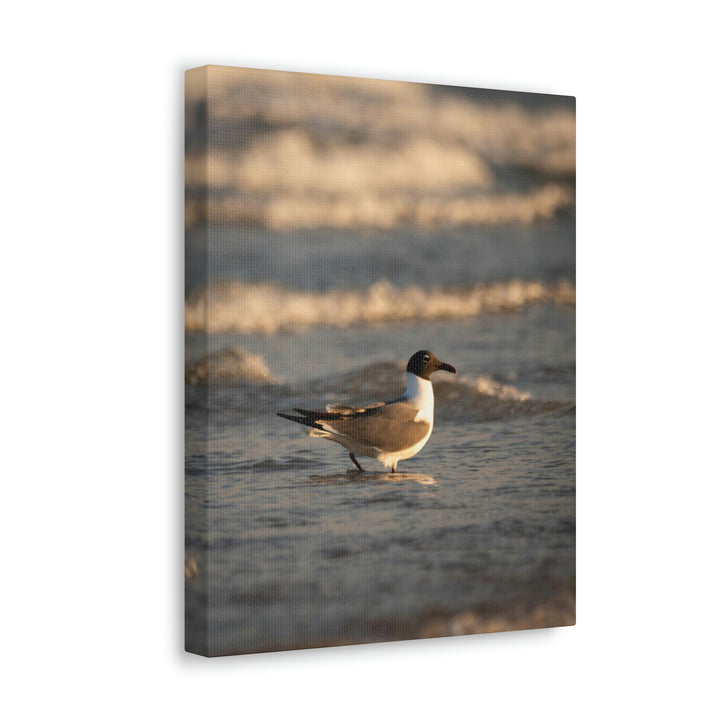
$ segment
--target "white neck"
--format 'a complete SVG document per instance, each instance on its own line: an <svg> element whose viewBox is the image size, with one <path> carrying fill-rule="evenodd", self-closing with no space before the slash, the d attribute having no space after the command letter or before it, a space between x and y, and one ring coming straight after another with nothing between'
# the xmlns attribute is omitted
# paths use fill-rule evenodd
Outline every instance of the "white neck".
<svg viewBox="0 0 720 720"><path fill-rule="evenodd" d="M411 402L427 416L432 417L434 409L434 396L432 384L429 380L421 378L413 373L407 372L407 388L405 393L402 398Z"/></svg>

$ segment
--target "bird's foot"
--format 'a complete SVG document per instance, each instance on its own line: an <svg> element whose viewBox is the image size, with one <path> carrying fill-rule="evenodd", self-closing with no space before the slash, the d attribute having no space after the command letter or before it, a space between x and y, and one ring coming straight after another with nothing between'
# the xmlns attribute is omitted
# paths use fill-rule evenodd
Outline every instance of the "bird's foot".
<svg viewBox="0 0 720 720"><path fill-rule="evenodd" d="M354 454L350 453L349 455L352 461L357 468L360 472L364 472L364 470L355 457Z"/></svg>

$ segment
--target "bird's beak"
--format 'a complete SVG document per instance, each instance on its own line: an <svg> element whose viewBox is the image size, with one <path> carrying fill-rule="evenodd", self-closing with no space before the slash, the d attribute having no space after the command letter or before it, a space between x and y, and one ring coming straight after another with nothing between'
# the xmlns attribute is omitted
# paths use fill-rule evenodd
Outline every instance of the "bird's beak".
<svg viewBox="0 0 720 720"><path fill-rule="evenodd" d="M451 365L446 363L440 362L436 369L439 370L444 370L451 373L456 374L457 374L457 372L455 368Z"/></svg>

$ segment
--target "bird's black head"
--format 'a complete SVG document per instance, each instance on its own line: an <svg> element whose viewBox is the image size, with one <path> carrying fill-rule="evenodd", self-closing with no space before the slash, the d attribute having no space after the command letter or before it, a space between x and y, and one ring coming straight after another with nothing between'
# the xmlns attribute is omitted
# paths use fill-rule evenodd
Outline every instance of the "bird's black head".
<svg viewBox="0 0 720 720"><path fill-rule="evenodd" d="M444 370L452 373L456 373L456 369L452 366L446 363L439 361L430 351L424 350L420 350L413 355L408 362L406 370L424 379L430 379L430 374L438 370Z"/></svg>

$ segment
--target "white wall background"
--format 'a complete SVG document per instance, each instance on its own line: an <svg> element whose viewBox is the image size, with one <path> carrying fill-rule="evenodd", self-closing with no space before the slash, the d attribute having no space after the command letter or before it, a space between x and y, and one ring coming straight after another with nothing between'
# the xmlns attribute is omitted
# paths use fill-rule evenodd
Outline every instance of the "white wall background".
<svg viewBox="0 0 720 720"><path fill-rule="evenodd" d="M708 4L691 0L675 7L642 2L446 3L366 1L352 6L334 2L89 3L8 4L2 24L2 198L0 307L2 311L2 497L0 526L3 714L7 717L525 717L706 717L718 712L717 438L718 382L717 318L718 176L717 26ZM182 97L184 68L211 63L577 95L578 103L578 624L575 628L209 660L182 653Z"/></svg>

